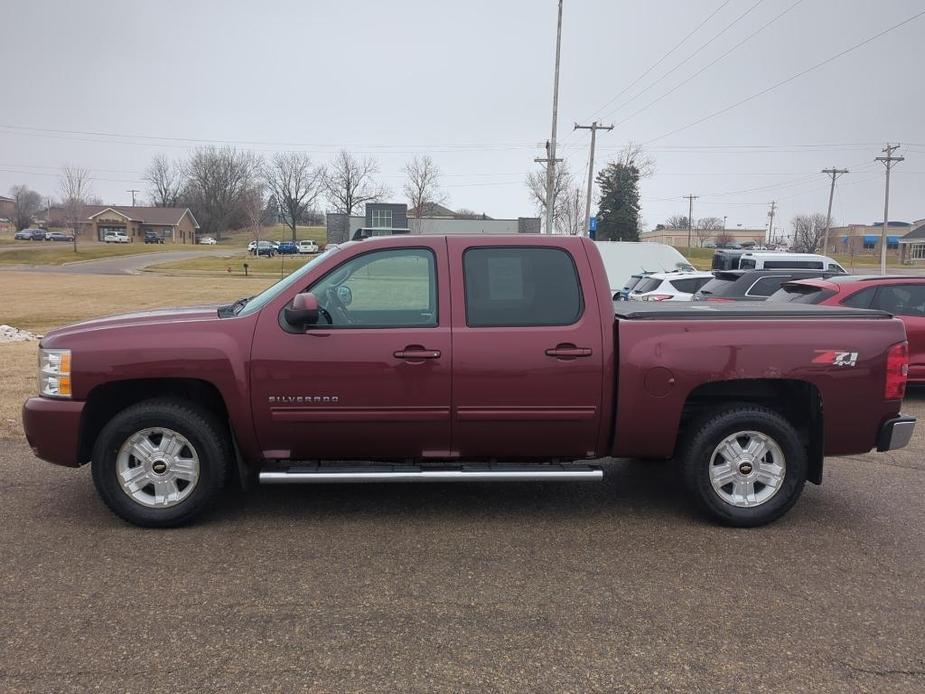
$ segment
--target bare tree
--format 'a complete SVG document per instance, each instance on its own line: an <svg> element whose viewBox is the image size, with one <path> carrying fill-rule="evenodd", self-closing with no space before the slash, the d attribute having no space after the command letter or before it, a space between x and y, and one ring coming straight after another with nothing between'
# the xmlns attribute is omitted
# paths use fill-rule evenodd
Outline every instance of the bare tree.
<svg viewBox="0 0 925 694"><path fill-rule="evenodd" d="M734 242L734 238L732 234L725 230L721 230L716 236L715 239L717 246L720 247L730 243Z"/></svg>
<svg viewBox="0 0 925 694"><path fill-rule="evenodd" d="M581 186L575 184L564 194L559 214L556 219L556 231L561 234L574 235L580 234L584 221L584 198Z"/></svg>
<svg viewBox="0 0 925 694"><path fill-rule="evenodd" d="M324 170L320 167L315 167L307 153L300 152L277 153L263 170L263 179L276 204L278 210L290 228L293 241L297 241L297 225L318 199L324 189L322 185Z"/></svg>
<svg viewBox="0 0 925 694"><path fill-rule="evenodd" d="M694 232L698 240L700 247L718 231L723 231L723 218L715 217L705 217L697 220L694 226Z"/></svg>
<svg viewBox="0 0 925 694"><path fill-rule="evenodd" d="M323 182L328 201L336 212L352 215L356 209L368 202L375 202L388 195L388 189L373 180L380 170L376 161L368 158L358 159L343 149L336 156L334 160L324 171Z"/></svg>
<svg viewBox="0 0 925 694"><path fill-rule="evenodd" d="M91 181L89 169L74 167L65 167L62 172L61 178L59 183L65 219L72 232L74 252L77 252L78 237L81 230L81 223L85 221L85 208L91 195Z"/></svg>
<svg viewBox="0 0 925 694"><path fill-rule="evenodd" d="M423 221L422 217L426 214L426 209L428 205L443 204L446 200L446 196L440 189L439 181L440 173L439 169L429 155L415 156L415 157L405 165L404 170L406 177L403 190L409 201L415 217L414 222L417 234L421 232Z"/></svg>
<svg viewBox="0 0 925 694"><path fill-rule="evenodd" d="M14 221L17 231L27 228L31 225L35 216L41 208L42 200L38 192L32 190L24 185L17 185L12 187L10 191L14 201Z"/></svg>
<svg viewBox="0 0 925 694"><path fill-rule="evenodd" d="M179 163L170 160L165 156L160 154L155 156L151 163L145 171L143 177L150 187L149 191L154 205L158 207L175 207L179 205L180 196L185 184L185 177L183 169Z"/></svg>
<svg viewBox="0 0 925 694"><path fill-rule="evenodd" d="M553 194L553 212L554 224L563 212L563 208L566 202L567 192L574 187L574 182L571 174L568 169L566 162L562 162L556 167ZM547 202L546 179L546 169L544 168L531 172L527 177L525 183L531 196L542 219L546 217ZM544 229L542 233L554 233L555 230Z"/></svg>
<svg viewBox="0 0 925 694"><path fill-rule="evenodd" d="M796 215L791 221L793 233L793 248L795 252L814 253L821 247L825 233L826 215L821 213Z"/></svg>
<svg viewBox="0 0 925 694"><path fill-rule="evenodd" d="M655 173L655 159L646 152L642 145L631 141L624 146L619 152L614 159L614 163L635 167L639 173L640 179L647 178Z"/></svg>
<svg viewBox="0 0 925 694"><path fill-rule="evenodd" d="M264 222L264 213L266 205L262 188L256 186L243 193L239 202L239 211L243 215L245 223L255 243L259 243ZM259 258L259 253L255 252L255 256Z"/></svg>
<svg viewBox="0 0 925 694"><path fill-rule="evenodd" d="M479 213L467 208L460 208L455 211L454 218L457 219L480 220L490 219L489 217L483 213Z"/></svg>
<svg viewBox="0 0 925 694"><path fill-rule="evenodd" d="M255 154L227 147L221 148L210 146L198 149L193 153L186 167L187 183L184 195L189 201L204 234L214 235L219 240L235 219L239 224L242 216L247 220L242 207L245 202L245 197L257 188L261 161Z"/></svg>
<svg viewBox="0 0 925 694"><path fill-rule="evenodd" d="M671 229L688 229L688 217L685 215L672 215L665 220L664 226Z"/></svg>

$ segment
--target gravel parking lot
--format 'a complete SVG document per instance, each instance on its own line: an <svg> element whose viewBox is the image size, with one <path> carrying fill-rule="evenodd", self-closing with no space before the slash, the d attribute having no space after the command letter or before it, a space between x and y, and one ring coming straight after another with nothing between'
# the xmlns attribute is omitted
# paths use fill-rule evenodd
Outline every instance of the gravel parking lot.
<svg viewBox="0 0 925 694"><path fill-rule="evenodd" d="M671 464L611 461L603 484L409 485L265 488L245 495L235 491L194 527L167 531L139 530L111 516L93 493L89 470L67 470L36 461L22 442L0 442L0 606L0 691L129 691L133 692L242 690L293 691L922 691L925 686L925 495L925 428L921 425L911 448L890 454L828 460L823 487L808 486L798 507L774 526L752 530L727 529L708 523L691 507ZM925 391L913 392L905 409L925 419Z"/></svg>

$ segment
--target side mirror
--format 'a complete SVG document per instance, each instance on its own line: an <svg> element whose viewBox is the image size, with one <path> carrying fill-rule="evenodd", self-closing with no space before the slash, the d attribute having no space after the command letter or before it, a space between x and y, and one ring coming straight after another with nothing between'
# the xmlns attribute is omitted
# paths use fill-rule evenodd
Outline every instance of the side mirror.
<svg viewBox="0 0 925 694"><path fill-rule="evenodd" d="M319 318L319 305L317 299L313 293L310 292L298 293L294 298L291 306L285 308L284 312L286 321L291 325L302 328L316 323Z"/></svg>

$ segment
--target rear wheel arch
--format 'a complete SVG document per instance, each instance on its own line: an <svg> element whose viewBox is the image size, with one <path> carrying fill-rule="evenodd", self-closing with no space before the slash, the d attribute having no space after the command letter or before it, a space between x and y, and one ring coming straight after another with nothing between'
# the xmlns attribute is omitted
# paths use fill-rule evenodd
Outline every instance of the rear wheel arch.
<svg viewBox="0 0 925 694"><path fill-rule="evenodd" d="M704 383L690 392L683 407L678 437L679 442L683 441L690 430L706 416L717 411L743 405L756 405L764 407L780 415L797 429L808 456L807 480L820 485L822 480L824 450L823 399L819 390L814 384L798 379L736 379Z"/></svg>

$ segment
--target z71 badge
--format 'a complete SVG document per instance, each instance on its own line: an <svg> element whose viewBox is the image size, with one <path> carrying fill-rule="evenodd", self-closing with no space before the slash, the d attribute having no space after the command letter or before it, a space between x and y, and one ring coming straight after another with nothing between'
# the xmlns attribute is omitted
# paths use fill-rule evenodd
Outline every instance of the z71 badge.
<svg viewBox="0 0 925 694"><path fill-rule="evenodd" d="M856 366L859 354L855 352L832 350L816 350L817 357L812 360L812 363L817 364L832 365L842 367L852 367Z"/></svg>

